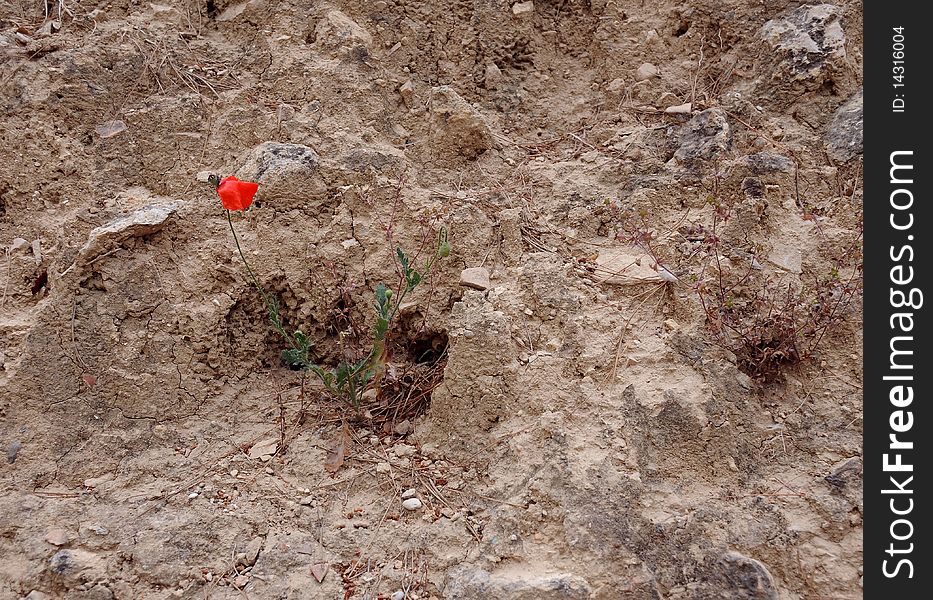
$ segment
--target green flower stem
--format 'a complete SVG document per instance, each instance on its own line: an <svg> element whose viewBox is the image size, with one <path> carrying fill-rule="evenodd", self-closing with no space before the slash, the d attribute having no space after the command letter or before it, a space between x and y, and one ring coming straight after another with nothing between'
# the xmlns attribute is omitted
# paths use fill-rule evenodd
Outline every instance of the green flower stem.
<svg viewBox="0 0 933 600"><path fill-rule="evenodd" d="M242 250L232 222L231 211L227 208L226 215L231 232L237 249L243 263L254 285L261 295L266 308L275 329L281 334L293 349L297 347L289 334L285 331L278 313L278 309L277 305L268 294L258 280L250 266Z"/></svg>

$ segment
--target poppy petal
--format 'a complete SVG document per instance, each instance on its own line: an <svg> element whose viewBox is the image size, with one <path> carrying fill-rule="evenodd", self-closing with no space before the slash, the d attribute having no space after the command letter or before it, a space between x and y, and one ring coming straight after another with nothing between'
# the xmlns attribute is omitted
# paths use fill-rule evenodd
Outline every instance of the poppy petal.
<svg viewBox="0 0 933 600"><path fill-rule="evenodd" d="M253 182L239 181L236 177L230 176L223 179L217 189L223 205L226 209L236 211L242 211L247 209L252 203L254 197L258 189L258 184Z"/></svg>

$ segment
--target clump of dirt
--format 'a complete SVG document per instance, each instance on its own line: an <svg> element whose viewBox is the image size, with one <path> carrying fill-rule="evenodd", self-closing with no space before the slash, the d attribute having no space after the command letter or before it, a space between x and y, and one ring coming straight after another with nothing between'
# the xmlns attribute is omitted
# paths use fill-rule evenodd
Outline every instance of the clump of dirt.
<svg viewBox="0 0 933 600"><path fill-rule="evenodd" d="M11 598L305 597L444 599L861 597L861 308L859 304L861 204L861 3L664 2L641 6L599 0L423 3L405 0L301 2L167 0L161 3L1 3L0 129L0 273L0 442L5 452L0 499L0 591ZM260 182L254 207L233 217L244 250L261 283L279 301L286 329L307 331L324 365L359 356L371 338L375 286L398 282L397 247L423 261L442 226L448 230L453 251L403 305L391 333L385 376L360 408L327 397L315 380L282 364L282 345L239 258L207 171ZM743 353L737 331L763 315L752 310L766 289L792 290L796 303L773 302L798 352L787 360L772 347L764 369ZM786 314L789 306L825 317L814 329Z"/></svg>

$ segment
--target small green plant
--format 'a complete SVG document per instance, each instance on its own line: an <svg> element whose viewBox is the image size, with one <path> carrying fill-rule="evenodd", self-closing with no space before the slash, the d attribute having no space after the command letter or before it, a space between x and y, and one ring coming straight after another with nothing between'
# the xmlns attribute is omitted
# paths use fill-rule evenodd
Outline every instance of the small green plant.
<svg viewBox="0 0 933 600"><path fill-rule="evenodd" d="M220 196L237 250L251 280L261 295L271 323L289 346L282 353L282 360L291 367L314 373L321 381L328 393L359 408L365 391L380 380L385 371L386 342L392 322L406 298L429 276L438 259L448 257L451 251L446 228L440 227L433 253L425 262L421 270L416 269L411 258L399 247L395 248L400 277L396 292L381 283L375 289L375 307L377 316L371 349L365 356L354 362L341 362L334 368L327 368L316 363L312 357L313 342L300 328L290 335L285 328L277 299L266 291L259 282L242 251L231 217L231 211L245 211L251 204L259 184L238 180L234 177L221 178L213 173L208 180Z"/></svg>
<svg viewBox="0 0 933 600"><path fill-rule="evenodd" d="M415 290L429 275L438 260L450 255L450 247L446 229L442 227L437 236L437 243L432 256L428 258L420 271L414 267L411 258L399 247L395 250L400 269L399 289L394 291L381 282L375 289L375 308L377 317L373 333L372 347L365 356L354 362L341 362L334 368L326 368L316 363L310 355L314 344L302 330L296 330L291 336L285 332L276 305L269 311L274 328L281 333L290 346L282 354L283 361L290 366L314 373L320 379L328 393L359 408L365 391L374 383L378 383L385 370L385 359L386 343L391 324L407 296Z"/></svg>

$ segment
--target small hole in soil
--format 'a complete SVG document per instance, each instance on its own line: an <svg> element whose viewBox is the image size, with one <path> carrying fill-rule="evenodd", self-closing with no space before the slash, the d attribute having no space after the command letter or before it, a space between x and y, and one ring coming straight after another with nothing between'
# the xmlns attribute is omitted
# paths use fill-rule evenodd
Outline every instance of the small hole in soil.
<svg viewBox="0 0 933 600"><path fill-rule="evenodd" d="M447 358L448 338L446 331L421 331L404 340L400 339L394 356L381 383L377 403L369 409L376 422L395 423L413 419L427 412L430 406L432 391L442 383Z"/></svg>
<svg viewBox="0 0 933 600"><path fill-rule="evenodd" d="M424 365L433 365L445 357L447 352L448 338L446 332L428 332L420 336L413 339L408 343L408 351L411 358L415 364Z"/></svg>
<svg viewBox="0 0 933 600"><path fill-rule="evenodd" d="M673 34L677 37L680 37L687 33L690 27L690 22L682 21L675 30Z"/></svg>

